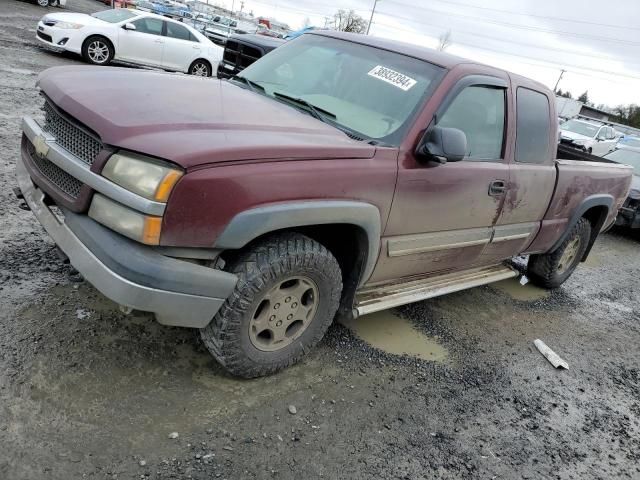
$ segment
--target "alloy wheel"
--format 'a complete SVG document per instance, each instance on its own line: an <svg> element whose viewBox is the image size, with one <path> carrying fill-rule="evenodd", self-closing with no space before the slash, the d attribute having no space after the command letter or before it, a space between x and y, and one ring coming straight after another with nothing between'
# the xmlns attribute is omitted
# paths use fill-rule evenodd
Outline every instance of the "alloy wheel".
<svg viewBox="0 0 640 480"><path fill-rule="evenodd" d="M191 69L191 74L197 76L202 76L204 77L209 76L209 69L208 65L202 62L197 62L199 63L194 64Z"/></svg>
<svg viewBox="0 0 640 480"><path fill-rule="evenodd" d="M573 264L580 249L581 240L579 236L577 236L569 242L566 247L558 263L558 267L557 269L559 274L562 274L568 270Z"/></svg>
<svg viewBox="0 0 640 480"><path fill-rule="evenodd" d="M109 48L104 41L100 40L93 40L89 45L87 51L89 57L94 63L99 64L105 63L109 57Z"/></svg>
<svg viewBox="0 0 640 480"><path fill-rule="evenodd" d="M317 309L319 297L318 288L314 281L304 276L293 276L279 282L262 296L251 318L249 326L249 334L251 342L258 350L270 352L279 350L289 345L302 335L314 318Z"/></svg>

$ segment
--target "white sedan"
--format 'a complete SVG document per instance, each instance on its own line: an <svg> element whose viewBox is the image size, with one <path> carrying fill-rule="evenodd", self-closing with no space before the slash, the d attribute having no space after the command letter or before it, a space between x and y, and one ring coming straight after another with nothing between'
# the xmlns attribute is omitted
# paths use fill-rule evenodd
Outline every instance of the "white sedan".
<svg viewBox="0 0 640 480"><path fill-rule="evenodd" d="M87 62L97 65L106 65L115 60L202 76L211 76L222 57L223 50L193 28L174 20L150 13L126 9L103 10L91 15L72 13L55 13L45 15L38 24L36 34L37 39L48 46L60 51L68 51L82 55Z"/></svg>

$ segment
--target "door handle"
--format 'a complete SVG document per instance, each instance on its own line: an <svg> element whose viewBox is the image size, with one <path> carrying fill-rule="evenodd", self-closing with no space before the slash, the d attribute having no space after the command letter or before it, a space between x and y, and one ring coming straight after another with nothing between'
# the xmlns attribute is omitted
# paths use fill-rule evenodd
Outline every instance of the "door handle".
<svg viewBox="0 0 640 480"><path fill-rule="evenodd" d="M489 186L489 190L488 194L491 196L500 196L504 194L506 190L506 182L502 180L495 180L491 182Z"/></svg>
<svg viewBox="0 0 640 480"><path fill-rule="evenodd" d="M165 43L161 40L155 40L154 43L158 43L160 44Z"/></svg>

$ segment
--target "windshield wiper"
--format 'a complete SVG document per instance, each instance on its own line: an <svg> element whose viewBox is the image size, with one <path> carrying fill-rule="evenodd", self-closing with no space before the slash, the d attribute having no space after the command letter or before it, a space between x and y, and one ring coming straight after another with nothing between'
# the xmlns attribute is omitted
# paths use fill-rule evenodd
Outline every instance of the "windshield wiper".
<svg viewBox="0 0 640 480"><path fill-rule="evenodd" d="M263 92L265 91L264 87L255 82L250 80L245 77L240 76L236 75L231 78L231 80L236 81L243 84L248 86L250 90L255 92L259 89L262 93Z"/></svg>
<svg viewBox="0 0 640 480"><path fill-rule="evenodd" d="M315 106L306 100L281 93L277 92L273 92L273 95L276 97L284 100L301 106L306 108L315 118L324 122L325 121L324 117L327 116L333 119L337 118L335 114L320 107Z"/></svg>

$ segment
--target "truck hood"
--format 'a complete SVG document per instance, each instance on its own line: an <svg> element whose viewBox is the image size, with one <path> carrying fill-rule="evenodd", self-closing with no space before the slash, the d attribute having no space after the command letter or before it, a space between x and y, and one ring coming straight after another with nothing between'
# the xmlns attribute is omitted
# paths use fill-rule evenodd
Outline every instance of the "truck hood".
<svg viewBox="0 0 640 480"><path fill-rule="evenodd" d="M54 67L43 72L38 79L38 86L53 103L97 134L105 144L173 161L186 169L212 163L252 160L372 158L376 148L364 142L351 139L341 131L287 105L227 82L213 79L122 68L84 67Z"/></svg>
<svg viewBox="0 0 640 480"><path fill-rule="evenodd" d="M592 137L590 137L577 133L566 130L561 130L560 132L562 137L573 140L592 140Z"/></svg>

